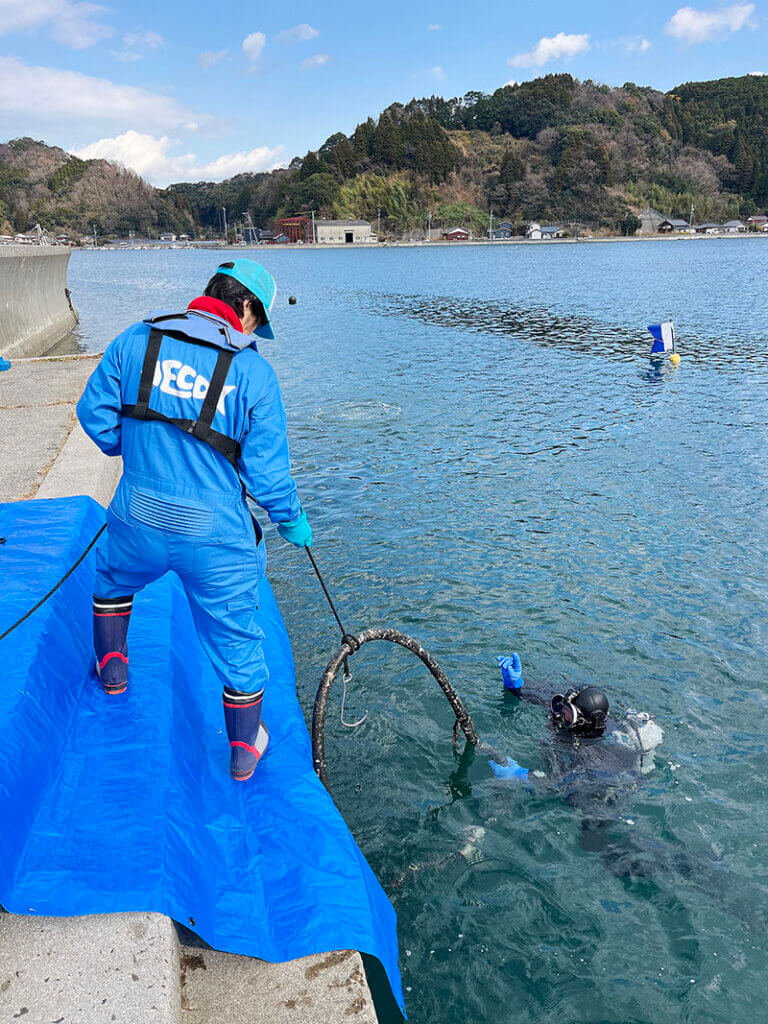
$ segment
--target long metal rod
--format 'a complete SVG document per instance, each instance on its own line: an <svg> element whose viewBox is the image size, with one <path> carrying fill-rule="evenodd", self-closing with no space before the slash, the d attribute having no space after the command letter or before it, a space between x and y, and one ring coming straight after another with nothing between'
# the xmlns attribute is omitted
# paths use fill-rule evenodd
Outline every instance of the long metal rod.
<svg viewBox="0 0 768 1024"><path fill-rule="evenodd" d="M309 546L305 548L315 573L319 581L324 594L341 632L342 640L348 635L343 624L320 571L316 561Z"/></svg>

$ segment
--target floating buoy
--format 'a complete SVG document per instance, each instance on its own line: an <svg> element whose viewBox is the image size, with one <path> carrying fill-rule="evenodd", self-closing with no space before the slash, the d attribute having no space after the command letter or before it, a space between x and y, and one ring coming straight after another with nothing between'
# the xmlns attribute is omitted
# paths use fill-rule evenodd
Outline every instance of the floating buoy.
<svg viewBox="0 0 768 1024"><path fill-rule="evenodd" d="M290 305L295 305L297 302L296 296L290 295L288 301Z"/></svg>
<svg viewBox="0 0 768 1024"><path fill-rule="evenodd" d="M676 365L681 361L681 356L675 352L670 353L670 362L672 365Z"/></svg>

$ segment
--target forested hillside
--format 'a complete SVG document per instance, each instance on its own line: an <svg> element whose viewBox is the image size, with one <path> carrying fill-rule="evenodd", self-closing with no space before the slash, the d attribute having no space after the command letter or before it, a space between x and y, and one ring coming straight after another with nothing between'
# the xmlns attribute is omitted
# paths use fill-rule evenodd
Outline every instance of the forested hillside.
<svg viewBox="0 0 768 1024"><path fill-rule="evenodd" d="M127 234L131 229L142 235L155 235L164 230L187 231L197 228L197 224L191 211L173 195L150 186L134 172L104 160L82 160L62 150L28 138L22 138L0 145L0 234L29 230L38 222L54 233L90 234L95 224L98 234Z"/></svg>
<svg viewBox="0 0 768 1024"><path fill-rule="evenodd" d="M575 222L594 229L620 230L630 214L649 204L667 215L688 216L693 204L699 220L747 216L768 206L768 78L749 76L681 86L667 94L627 82L621 89L575 80L569 75L551 75L515 86L505 86L490 95L475 93L449 100L433 97L390 106L377 120L365 120L349 137L338 133L278 177L244 175L218 186L176 186L202 223L215 224L208 211L225 202L234 217L249 209L256 222L266 224L272 216L314 209L323 215L374 220L380 207L387 230L398 234L424 225L429 210L435 224L459 223L482 231L492 208L496 218L521 223L531 219Z"/></svg>
<svg viewBox="0 0 768 1024"><path fill-rule="evenodd" d="M532 219L580 224L592 230L621 230L643 206L651 205L664 214L687 217L693 204L697 220L741 218L768 207L768 78L750 76L681 85L667 94L629 83L617 89L561 74L449 100L432 97L395 105L360 124L350 136L338 133L285 169L266 174L243 174L224 182L173 185L164 190L153 189L135 175L100 161L83 161L24 139L0 147L0 219L20 231L38 219L47 227L86 231L94 220L100 231L155 233L162 228L217 233L221 206L226 206L230 223L249 212L257 226L268 227L273 217L315 210L318 215L375 220L380 208L384 232L395 236L423 227L430 211L435 225L460 224L483 232L489 214L521 224Z"/></svg>

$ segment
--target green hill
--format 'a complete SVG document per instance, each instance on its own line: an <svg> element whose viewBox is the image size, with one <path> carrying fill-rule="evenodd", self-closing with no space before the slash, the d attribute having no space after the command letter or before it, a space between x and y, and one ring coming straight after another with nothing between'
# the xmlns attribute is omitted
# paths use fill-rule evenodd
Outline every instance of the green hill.
<svg viewBox="0 0 768 1024"><path fill-rule="evenodd" d="M83 161L26 139L0 146L0 217L19 231L38 220L47 228L87 231L94 220L102 233L152 232L164 229L217 233L220 207L226 206L231 223L249 212L257 226L267 227L274 217L315 210L318 215L375 220L380 208L384 232L397 235L424 226L429 211L436 226L458 223L483 232L489 214L521 224L532 219L579 224L595 231L634 227L633 214L649 204L666 215L688 216L694 204L696 220L741 218L768 207L768 78L752 76L681 85L667 93L629 83L613 88L563 74L447 100L435 96L392 105L377 118L363 121L350 136L338 133L286 169L268 173L239 175L221 183L185 183L154 190L135 175L103 161Z"/></svg>

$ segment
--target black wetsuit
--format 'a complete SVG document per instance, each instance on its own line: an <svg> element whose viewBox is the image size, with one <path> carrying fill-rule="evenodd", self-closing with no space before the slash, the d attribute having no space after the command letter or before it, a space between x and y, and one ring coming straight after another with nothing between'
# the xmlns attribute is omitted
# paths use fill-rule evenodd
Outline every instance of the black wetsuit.
<svg viewBox="0 0 768 1024"><path fill-rule="evenodd" d="M564 728L558 728L551 713L551 698L557 691L548 683L527 683L518 691L505 691L506 700L516 699L545 708L549 729L542 743L543 773L530 771L528 783L557 790L566 801L581 812L587 821L615 820L623 811L643 778L643 765L648 763L649 754L641 751L639 742L628 725L608 715L605 732L602 736L594 738L581 737Z"/></svg>

